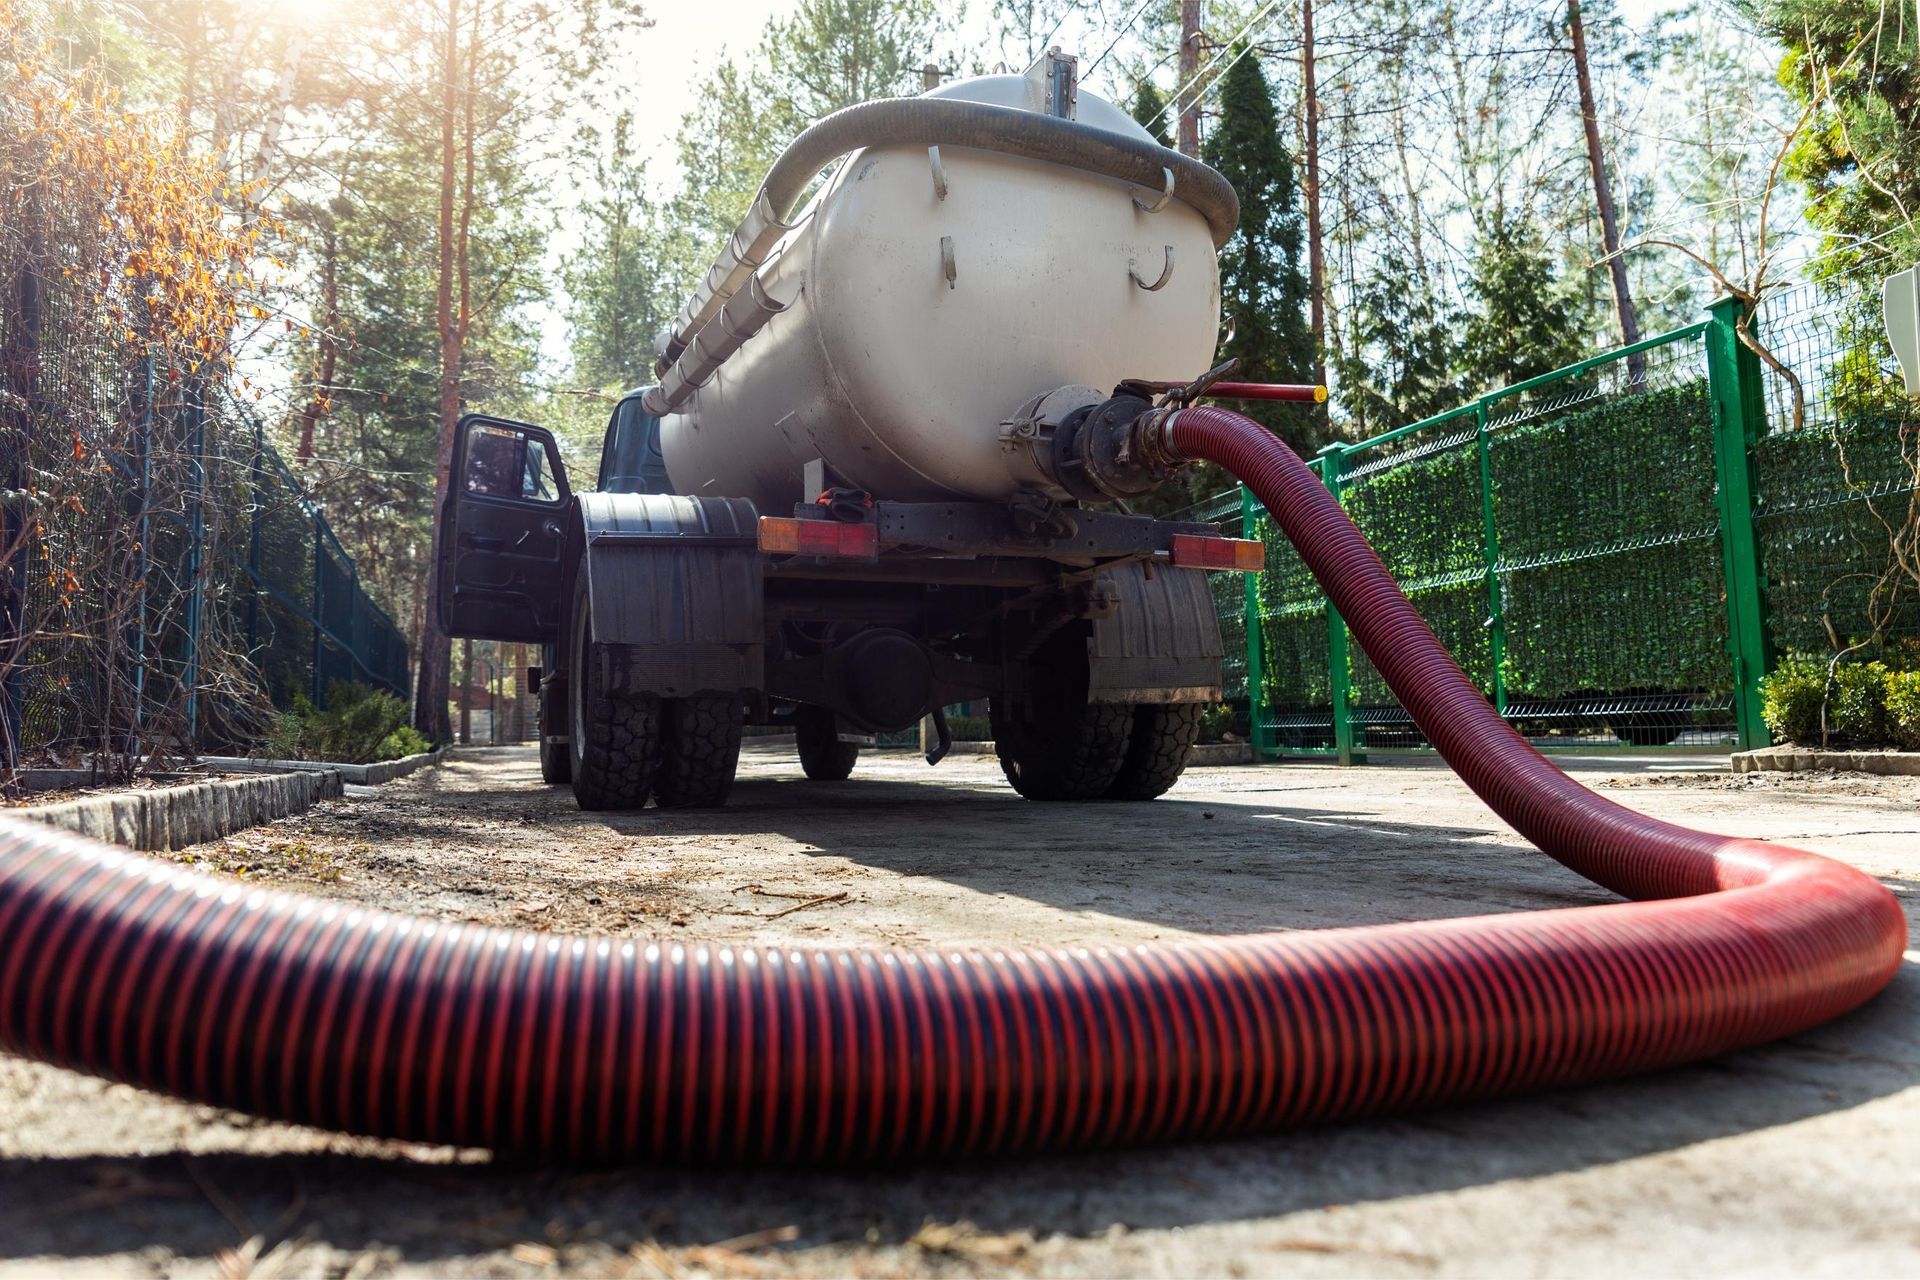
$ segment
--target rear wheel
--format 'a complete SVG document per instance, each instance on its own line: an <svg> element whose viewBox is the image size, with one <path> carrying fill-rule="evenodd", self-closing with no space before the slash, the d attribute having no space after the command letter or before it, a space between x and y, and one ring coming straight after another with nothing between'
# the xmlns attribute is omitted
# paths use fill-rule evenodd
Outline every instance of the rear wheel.
<svg viewBox="0 0 1920 1280"><path fill-rule="evenodd" d="M557 673L548 673L541 680L538 702L539 757L542 781L551 785L567 784L571 776L568 734L568 715L565 678Z"/></svg>
<svg viewBox="0 0 1920 1280"><path fill-rule="evenodd" d="M859 755L859 744L839 741L834 714L824 707L801 707L795 717L796 740L801 764L806 777L812 780L841 781L850 776Z"/></svg>
<svg viewBox="0 0 1920 1280"><path fill-rule="evenodd" d="M654 796L660 807L713 807L725 804L736 775L743 723L741 701L733 695L704 695L662 701L661 743L659 763L654 778Z"/></svg>
<svg viewBox="0 0 1920 1280"><path fill-rule="evenodd" d="M1084 634L1070 627L1049 641L1035 657L1028 672L1029 696L1016 709L999 697L990 701L990 718L998 758L1007 780L1025 799L1041 801L1085 801L1103 798L1119 776L1126 760L1133 726L1133 705L1089 702Z"/></svg>
<svg viewBox="0 0 1920 1280"><path fill-rule="evenodd" d="M660 703L656 696L612 688L603 646L592 640L592 623L583 572L576 585L572 613L572 664L566 684L568 692L570 781L580 808L595 811L643 808L653 788L660 743Z"/></svg>
<svg viewBox="0 0 1920 1280"><path fill-rule="evenodd" d="M1126 757L1107 793L1109 799L1135 801L1155 799L1169 789L1183 772L1200 728L1203 708L1201 704L1140 705L1133 710L1133 722Z"/></svg>

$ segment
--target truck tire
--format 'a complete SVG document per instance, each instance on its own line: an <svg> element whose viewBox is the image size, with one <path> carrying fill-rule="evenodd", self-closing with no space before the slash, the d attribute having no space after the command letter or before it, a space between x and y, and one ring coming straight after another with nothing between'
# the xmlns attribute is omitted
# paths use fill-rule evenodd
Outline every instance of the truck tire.
<svg viewBox="0 0 1920 1280"><path fill-rule="evenodd" d="M568 712L566 698L566 680L556 673L549 673L542 678L538 699L539 758L542 781L550 785L564 785L571 779L571 763L568 740Z"/></svg>
<svg viewBox="0 0 1920 1280"><path fill-rule="evenodd" d="M819 781L843 781L850 776L859 755L859 744L843 742L838 739L833 713L823 708L802 707L795 717L795 732L800 761L806 778Z"/></svg>
<svg viewBox="0 0 1920 1280"><path fill-rule="evenodd" d="M662 701L660 760L654 778L654 798L661 807L714 807L726 803L737 769L743 723L741 700L731 695L703 695Z"/></svg>
<svg viewBox="0 0 1920 1280"><path fill-rule="evenodd" d="M580 809L591 811L643 809L653 788L660 746L658 697L605 687L607 664L598 659L602 646L593 641L584 572L578 576L572 608L572 664L568 679L570 781Z"/></svg>
<svg viewBox="0 0 1920 1280"><path fill-rule="evenodd" d="M1203 704L1189 704L1143 705L1134 708L1132 729L1125 760L1106 794L1110 800L1143 801L1159 797L1175 783L1185 768L1200 727Z"/></svg>

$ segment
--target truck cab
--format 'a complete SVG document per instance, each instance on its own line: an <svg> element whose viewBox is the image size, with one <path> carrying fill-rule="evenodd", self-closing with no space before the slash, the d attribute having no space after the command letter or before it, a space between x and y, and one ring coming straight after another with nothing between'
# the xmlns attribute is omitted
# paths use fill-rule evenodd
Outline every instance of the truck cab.
<svg viewBox="0 0 1920 1280"><path fill-rule="evenodd" d="M449 636L540 643L547 655L538 684L543 779L570 785L583 809L723 804L732 786L744 726L790 728L805 775L822 783L845 780L872 737L932 718L944 752L944 705L986 699L1002 769L1019 794L1038 801L1145 800L1165 792L1182 770L1204 707L1220 698L1221 635L1203 568L1257 569L1260 544L1221 538L1216 528L1022 496L1008 502L891 502L839 483L830 471L796 476L790 508L761 512L749 499L688 494L669 474L644 389L620 399L610 415L592 488L573 488L552 432L533 424L473 414L458 423L441 536L437 622Z"/></svg>

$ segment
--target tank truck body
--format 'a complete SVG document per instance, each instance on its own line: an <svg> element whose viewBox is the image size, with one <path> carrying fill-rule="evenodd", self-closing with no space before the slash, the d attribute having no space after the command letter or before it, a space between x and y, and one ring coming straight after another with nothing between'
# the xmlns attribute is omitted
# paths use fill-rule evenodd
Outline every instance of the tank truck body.
<svg viewBox="0 0 1920 1280"><path fill-rule="evenodd" d="M1216 527L1129 514L1123 501L1163 476L1114 451L1112 426L1211 365L1220 316L1216 254L1238 215L1231 188L1207 167L1161 147L1118 108L1078 91L1074 60L1054 52L1024 75L986 76L839 112L808 129L777 162L748 215L658 345L657 383L625 397L611 415L592 488L571 484L552 433L535 425L473 415L460 422L440 532L438 622L449 635L546 645L539 688L542 772L592 809L722 804L732 784L744 725L791 726L809 779L847 778L863 743L931 717L944 755L946 705L986 701L1001 765L1019 793L1035 800L1153 799L1183 769L1205 706L1220 699L1222 641L1205 571L1259 569L1261 544L1220 537Z"/></svg>

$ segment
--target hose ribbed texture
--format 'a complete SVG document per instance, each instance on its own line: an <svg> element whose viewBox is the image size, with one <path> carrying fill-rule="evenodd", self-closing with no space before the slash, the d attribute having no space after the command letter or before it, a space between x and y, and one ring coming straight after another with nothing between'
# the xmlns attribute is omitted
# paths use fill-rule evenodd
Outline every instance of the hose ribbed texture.
<svg viewBox="0 0 1920 1280"><path fill-rule="evenodd" d="M1872 878L1824 858L1761 842L1713 837L1634 814L1581 789L1510 732L1447 656L1338 506L1290 452L1254 423L1223 410L1193 409L1174 418L1173 443L1242 475L1287 531L1420 728L1500 816L1571 868L1642 902L1473 919L1087 950L927 951L746 949L542 935L457 925L250 888L16 822L0 822L0 1048L199 1100L334 1129L559 1156L838 1161L1073 1148L1244 1132L1580 1081L1685 1062L1794 1033L1859 1005L1890 981L1907 934L1894 898Z"/></svg>

